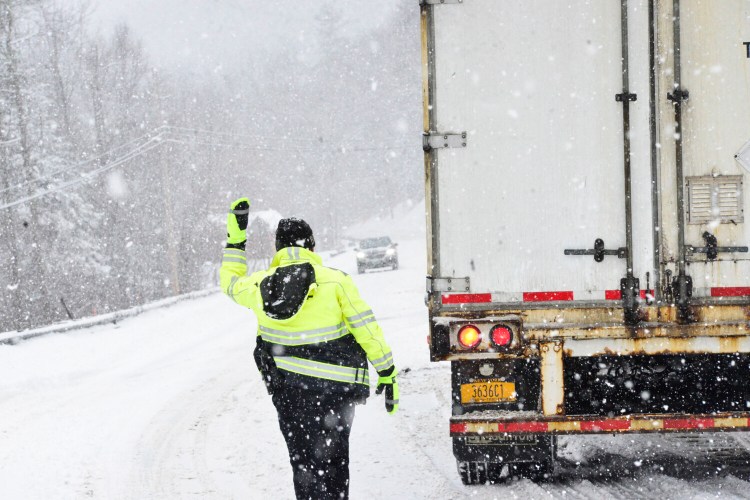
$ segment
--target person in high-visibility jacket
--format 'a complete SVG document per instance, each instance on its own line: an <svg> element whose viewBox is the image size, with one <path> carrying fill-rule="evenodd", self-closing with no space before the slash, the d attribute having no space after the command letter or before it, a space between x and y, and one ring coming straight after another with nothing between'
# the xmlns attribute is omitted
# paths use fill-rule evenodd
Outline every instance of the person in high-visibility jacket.
<svg viewBox="0 0 750 500"><path fill-rule="evenodd" d="M254 357L277 411L280 427L286 441L293 472L295 493L298 499L347 499L349 483L349 437L356 403L364 403L369 394L368 360L378 374L378 395L385 389L386 411L391 414L397 411L399 393L392 353L370 307L361 297L351 277L341 271L323 266L321 257L314 252L315 243L312 231L305 221L293 218L281 219L276 232L276 252L269 269L246 275L247 267L245 252L249 199L242 198L232 203L227 220L227 241L220 270L221 287L225 294L238 304L253 310L258 320L257 342Z"/></svg>

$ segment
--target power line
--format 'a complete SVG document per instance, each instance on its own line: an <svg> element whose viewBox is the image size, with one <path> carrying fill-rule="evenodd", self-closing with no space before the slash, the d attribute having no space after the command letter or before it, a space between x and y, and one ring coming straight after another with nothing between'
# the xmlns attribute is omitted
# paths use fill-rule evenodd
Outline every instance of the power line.
<svg viewBox="0 0 750 500"><path fill-rule="evenodd" d="M165 128L183 135L189 134L206 136L231 137L257 139L261 139L261 142L272 141L284 141L298 143L302 141L321 145L320 138L291 137L287 136L281 137L276 137L249 135L201 129L196 129L184 127L166 126ZM358 150L363 150L361 144L373 140L371 139L350 139L346 141L331 145L327 145L319 147L305 147L301 148L296 146L292 149L299 150L317 151L321 150L338 151L342 149L351 150L355 148ZM391 147L385 146L374 147L369 149L379 150L396 149L403 147L405 148L412 147L421 147L421 142L412 144L404 144ZM273 145L263 144L256 146L260 149L265 148L272 150L287 151L291 148L285 145L273 147ZM249 144L243 143L238 144L250 146Z"/></svg>
<svg viewBox="0 0 750 500"><path fill-rule="evenodd" d="M94 177L101 173L121 165L122 164L153 149L161 144L161 141L158 141L153 144L136 152L130 152L121 158L89 172L85 173L85 177L66 182L37 193L24 197L8 203L0 205L0 209L10 208L42 197L55 192L61 191L68 188L76 186L85 182L89 181Z"/></svg>
<svg viewBox="0 0 750 500"><path fill-rule="evenodd" d="M161 135L161 132L155 135L154 133L164 128L162 126L149 133L124 143L96 156L89 159L83 162L59 169L29 180L1 189L0 193L2 193L32 184L40 183L45 180L80 168L90 164L98 160L109 156L119 150L123 149L127 146L140 141L145 143L130 151L134 151L146 144L151 140Z"/></svg>
<svg viewBox="0 0 750 500"><path fill-rule="evenodd" d="M388 151L396 149L402 150L407 149L411 149L415 146L409 145L401 145L373 147L343 147L339 149L327 148L275 147L261 146L243 143L230 143L208 142L193 140L189 141L171 138L164 138L163 142L170 142L182 144L190 144L220 147L230 147L247 149L261 151L288 152L290 151L301 152L325 151L342 153L368 151Z"/></svg>
<svg viewBox="0 0 750 500"><path fill-rule="evenodd" d="M214 141L210 141L210 136L250 138L254 136L163 125L155 129L149 133L127 142L84 162L76 164L0 190L1 193L24 187L30 184L40 183L55 176L73 171L135 143L142 142L116 159L90 171L79 172L80 177L57 185L1 205L0 209L11 208L42 197L48 194L61 191L89 181L93 178L147 152L164 143L190 144L217 147L244 148L259 151L294 152L299 153L312 151L314 152L325 151L341 153L371 151L390 151L396 149L410 149L415 146L407 144L387 146L365 147L357 146L347 147L342 144L335 148L307 147L272 147L238 142L232 143L221 143ZM203 142L195 139L198 134L208 137L209 142Z"/></svg>

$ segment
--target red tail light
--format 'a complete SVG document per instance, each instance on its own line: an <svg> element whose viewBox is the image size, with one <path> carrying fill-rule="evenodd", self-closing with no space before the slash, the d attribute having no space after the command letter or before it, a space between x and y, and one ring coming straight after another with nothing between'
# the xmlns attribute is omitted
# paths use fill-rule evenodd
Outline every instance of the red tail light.
<svg viewBox="0 0 750 500"><path fill-rule="evenodd" d="M493 344L498 347L506 347L510 345L512 341L513 337L512 330L508 327L504 325L494 325L490 331L490 338Z"/></svg>
<svg viewBox="0 0 750 500"><path fill-rule="evenodd" d="M458 332L457 338L459 343L463 348L470 349L477 347L481 341L481 332L476 326L472 325L464 325Z"/></svg>

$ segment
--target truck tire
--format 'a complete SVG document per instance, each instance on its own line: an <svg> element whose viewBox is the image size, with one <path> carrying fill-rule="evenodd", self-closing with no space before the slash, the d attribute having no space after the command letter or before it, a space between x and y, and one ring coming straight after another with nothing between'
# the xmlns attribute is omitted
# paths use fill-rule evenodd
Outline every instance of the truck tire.
<svg viewBox="0 0 750 500"><path fill-rule="evenodd" d="M488 464L485 462L467 462L457 461L457 466L459 474L464 485L475 485L484 484L487 482L488 474Z"/></svg>

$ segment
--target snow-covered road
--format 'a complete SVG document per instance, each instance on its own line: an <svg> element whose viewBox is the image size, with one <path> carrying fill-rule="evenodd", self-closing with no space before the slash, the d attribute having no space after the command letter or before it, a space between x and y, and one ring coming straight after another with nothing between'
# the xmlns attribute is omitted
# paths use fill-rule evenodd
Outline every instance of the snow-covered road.
<svg viewBox="0 0 750 500"><path fill-rule="evenodd" d="M290 467L272 406L251 360L256 326L252 314L217 294L148 312L116 324L36 338L14 345L0 345L0 499L133 499L186 498L293 499ZM750 484L732 474L686 457L686 444L677 439L654 436L590 438L582 437L560 440L561 465L552 481L537 484L525 479L478 487L463 487L456 471L448 434L450 375L448 363L430 363L426 342L427 324L424 303L424 243L416 239L400 243L401 270L354 275L364 297L370 302L392 346L398 367L411 369L401 377L401 408L395 416L386 415L381 398L372 397L366 406L358 407L352 435L352 499L513 498L750 498ZM352 273L356 268L352 251L327 260L328 264ZM744 435L731 435L729 445L750 450Z"/></svg>

